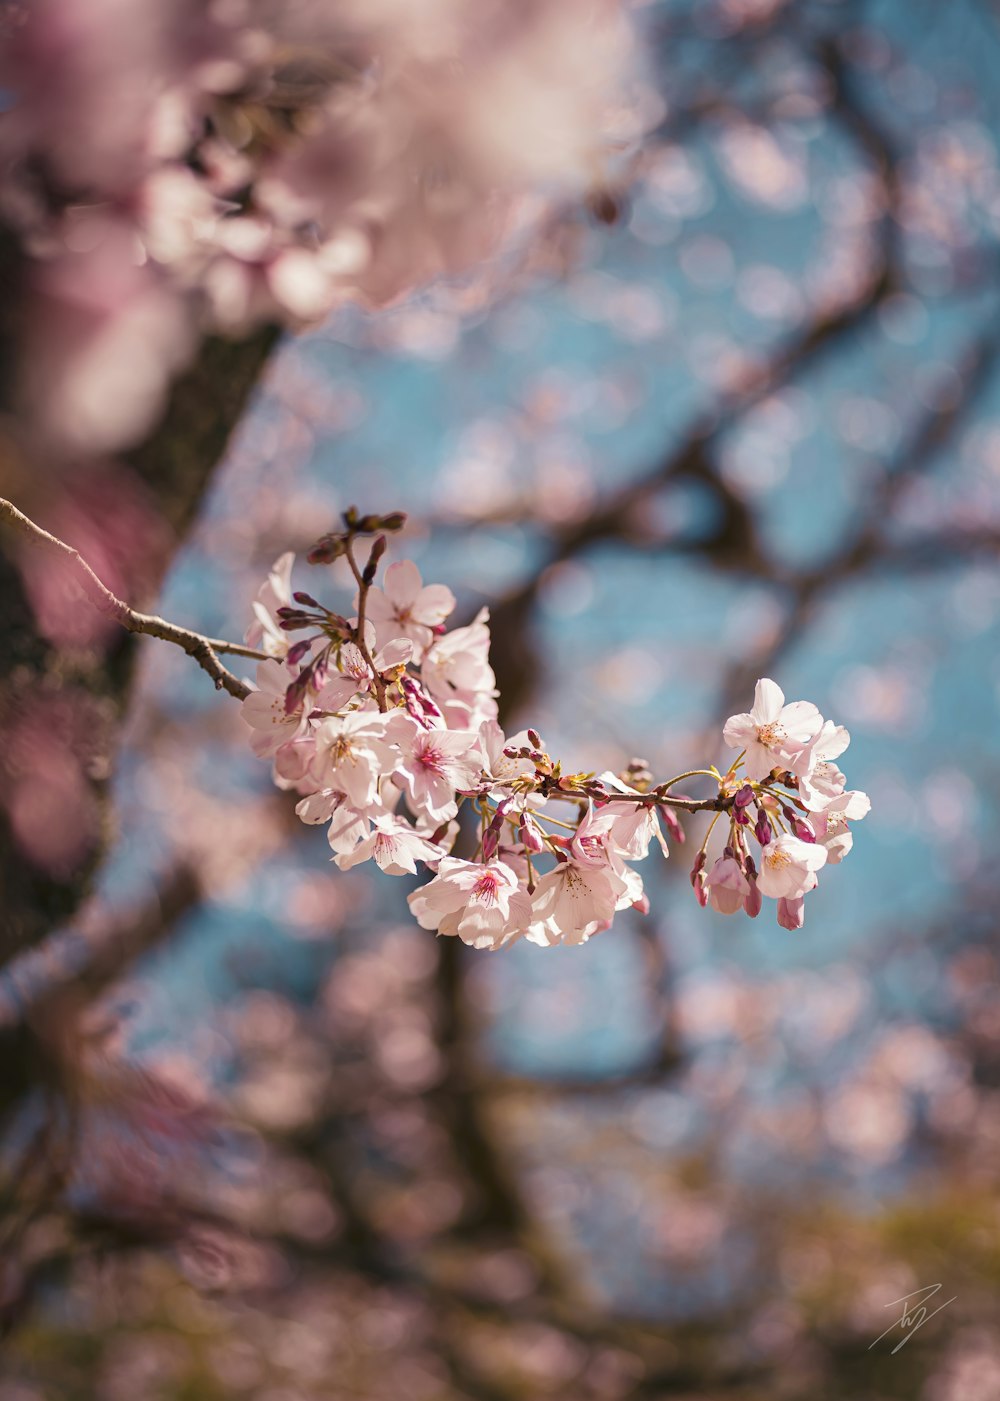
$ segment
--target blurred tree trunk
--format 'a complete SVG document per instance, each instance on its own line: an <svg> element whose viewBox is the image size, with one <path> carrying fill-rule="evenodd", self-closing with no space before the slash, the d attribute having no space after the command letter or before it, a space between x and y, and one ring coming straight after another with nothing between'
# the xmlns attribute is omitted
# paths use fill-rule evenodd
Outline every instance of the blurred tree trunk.
<svg viewBox="0 0 1000 1401"><path fill-rule="evenodd" d="M38 631L15 560L15 542L0 537L0 731L6 738L0 750L0 967L19 951L34 945L74 912L87 892L112 834L108 790L121 723L127 707L134 669L136 638L124 633L111 639L106 650L62 651ZM151 437L119 459L137 483L147 505L166 527L152 558L145 559L138 588L145 595L126 600L140 608L153 600L172 558L194 520L212 475L278 337L269 327L241 342L206 339L189 371L175 382L166 412ZM57 730L71 729L85 791L88 830L72 863L36 864L16 839L2 797L14 791L16 766L27 761L12 739L21 720L39 708L59 718ZM23 271L16 251L0 236L0 402L6 410L8 430L0 433L0 472L5 492L15 494L18 481L30 500L14 501L28 511L49 506L58 489L36 470L25 475L23 460L15 460L16 420L11 408L18 353Z"/></svg>

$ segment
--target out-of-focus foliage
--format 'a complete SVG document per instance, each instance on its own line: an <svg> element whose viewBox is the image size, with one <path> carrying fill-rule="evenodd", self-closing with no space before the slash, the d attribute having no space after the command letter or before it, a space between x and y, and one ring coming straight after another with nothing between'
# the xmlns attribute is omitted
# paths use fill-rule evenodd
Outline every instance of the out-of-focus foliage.
<svg viewBox="0 0 1000 1401"><path fill-rule="evenodd" d="M29 286L24 306L18 405L37 453L70 458L128 447L145 437L163 410L171 378L192 359L203 332L241 334L261 323L309 323L346 300L385 305L434 276L467 273L501 245L517 225L538 224L565 200L603 189L646 122L636 86L630 29L617 0L475 0L429 0L417 7L394 0L212 0L180 0L166 7L144 0L13 0L0 14L0 85L5 109L0 131L0 219L22 246Z"/></svg>
<svg viewBox="0 0 1000 1401"><path fill-rule="evenodd" d="M1000 1392L996 946L998 520L997 269L1000 178L996 16L986 5L682 0L643 12L667 111L614 226L579 221L497 305L461 317L437 294L374 317L346 313L282 350L231 451L160 607L213 633L239 633L261 574L282 549L303 547L351 501L412 511L404 549L474 609L491 605L500 689L580 766L614 767L640 751L658 770L707 743L762 673L842 714L875 804L833 900L818 892L805 932L712 918L694 906L681 859L670 858L654 924L637 918L583 949L467 958L418 929L363 870L339 875L255 769L237 715L182 657L147 654L115 796L119 834L96 899L71 931L5 973L4 1017L29 1023L38 1072L13 1107L3 1280L12 1397L329 1398L865 1397L989 1401ZM894 1299L939 1282L948 1305L895 1352Z"/></svg>

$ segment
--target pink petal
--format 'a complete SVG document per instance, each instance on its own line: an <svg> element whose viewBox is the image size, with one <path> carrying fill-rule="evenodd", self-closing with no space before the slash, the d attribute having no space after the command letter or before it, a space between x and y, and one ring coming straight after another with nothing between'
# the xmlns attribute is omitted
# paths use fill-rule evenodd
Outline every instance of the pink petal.
<svg viewBox="0 0 1000 1401"><path fill-rule="evenodd" d="M441 622L453 612L456 606L456 600L452 592L447 586L436 584L426 586L420 591L417 615L422 622L432 626Z"/></svg>
<svg viewBox="0 0 1000 1401"><path fill-rule="evenodd" d="M405 560L394 563L387 569L383 585L385 594L396 610L403 610L412 607L421 589L421 578L418 568L412 561Z"/></svg>

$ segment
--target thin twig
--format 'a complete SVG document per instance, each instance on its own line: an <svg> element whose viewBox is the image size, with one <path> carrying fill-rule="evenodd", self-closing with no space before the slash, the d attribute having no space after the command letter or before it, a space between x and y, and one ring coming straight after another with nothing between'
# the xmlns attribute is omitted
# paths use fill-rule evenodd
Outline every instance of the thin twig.
<svg viewBox="0 0 1000 1401"><path fill-rule="evenodd" d="M379 710L383 713L387 712L386 689L385 684L376 666L365 639L365 617L367 598L370 587L358 567L353 554L352 543L348 538L345 553L358 587L357 645L371 672Z"/></svg>
<svg viewBox="0 0 1000 1401"><path fill-rule="evenodd" d="M61 553L72 565L81 586L90 603L101 613L131 633L152 636L179 646L199 664L213 680L217 689L224 689L236 699L246 699L252 689L227 669L218 658L220 652L266 661L266 654L246 646L208 637L164 620L158 616L141 613L133 609L110 591L76 549L39 526L7 500L0 498L0 520L15 530L35 547L47 547Z"/></svg>

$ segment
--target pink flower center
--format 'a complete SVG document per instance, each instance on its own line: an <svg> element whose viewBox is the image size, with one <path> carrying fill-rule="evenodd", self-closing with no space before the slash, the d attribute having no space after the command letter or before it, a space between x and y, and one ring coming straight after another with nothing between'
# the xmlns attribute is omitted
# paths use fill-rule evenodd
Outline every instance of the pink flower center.
<svg viewBox="0 0 1000 1401"><path fill-rule="evenodd" d="M473 897L489 905L497 903L497 893L501 882L495 872L484 870L474 885L472 892Z"/></svg>
<svg viewBox="0 0 1000 1401"><path fill-rule="evenodd" d="M424 768L438 774L443 774L447 763L447 756L431 743L417 752L416 757L419 764Z"/></svg>
<svg viewBox="0 0 1000 1401"><path fill-rule="evenodd" d="M766 748L773 749L787 738L787 732L784 727L777 722L772 722L758 727L756 733L757 742Z"/></svg>

